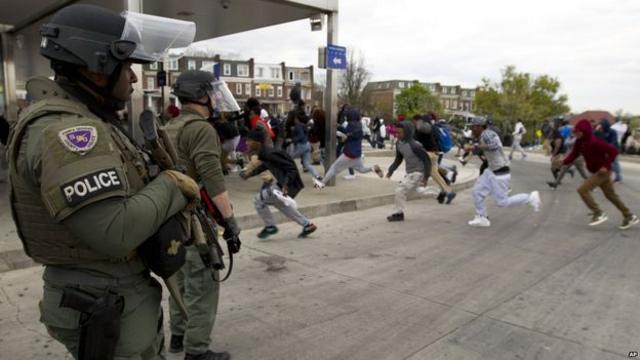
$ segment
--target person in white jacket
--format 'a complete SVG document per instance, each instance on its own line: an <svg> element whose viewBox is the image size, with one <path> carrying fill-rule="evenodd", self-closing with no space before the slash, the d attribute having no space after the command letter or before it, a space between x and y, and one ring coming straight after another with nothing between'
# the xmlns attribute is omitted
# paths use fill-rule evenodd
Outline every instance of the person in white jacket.
<svg viewBox="0 0 640 360"><path fill-rule="evenodd" d="M514 151L519 151L522 155L523 161L527 156L527 155L521 146L521 141L523 136L527 131L520 119L517 120L513 134L513 142L511 147L511 151L509 156L509 160L512 160Z"/></svg>

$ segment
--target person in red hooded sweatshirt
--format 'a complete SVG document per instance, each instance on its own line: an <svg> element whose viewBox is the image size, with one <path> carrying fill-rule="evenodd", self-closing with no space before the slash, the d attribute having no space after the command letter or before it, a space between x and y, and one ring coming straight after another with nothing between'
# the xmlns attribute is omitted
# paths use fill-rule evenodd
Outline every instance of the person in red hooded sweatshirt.
<svg viewBox="0 0 640 360"><path fill-rule="evenodd" d="M640 222L637 216L630 211L615 192L613 183L611 179L612 165L618 154L618 150L613 146L594 136L591 123L588 120L584 119L578 122L573 131L577 139L575 144L571 152L563 161L564 165L570 165L580 154L585 158L587 168L592 174L577 190L585 204L592 212L592 219L589 225L594 226L605 222L608 218L595 201L591 193L591 191L597 187L601 188L605 197L621 211L624 217L622 224L619 228L625 230Z"/></svg>

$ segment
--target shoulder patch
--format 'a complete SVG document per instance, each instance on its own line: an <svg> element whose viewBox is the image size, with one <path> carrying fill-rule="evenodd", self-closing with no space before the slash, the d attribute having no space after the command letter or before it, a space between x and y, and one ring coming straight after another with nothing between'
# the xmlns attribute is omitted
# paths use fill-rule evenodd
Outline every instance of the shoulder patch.
<svg viewBox="0 0 640 360"><path fill-rule="evenodd" d="M114 190L123 189L123 182L120 178L115 168L98 171L65 183L60 187L67 205L72 207L98 195Z"/></svg>
<svg viewBox="0 0 640 360"><path fill-rule="evenodd" d="M91 126L77 126L61 130L58 134L59 138L65 147L69 150L83 155L90 151L96 145L98 138L98 133L95 127Z"/></svg>

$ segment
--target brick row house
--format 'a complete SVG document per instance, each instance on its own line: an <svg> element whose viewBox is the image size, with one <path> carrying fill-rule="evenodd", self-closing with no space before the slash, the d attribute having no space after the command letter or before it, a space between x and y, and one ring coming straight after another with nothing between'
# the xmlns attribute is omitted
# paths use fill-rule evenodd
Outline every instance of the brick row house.
<svg viewBox="0 0 640 360"><path fill-rule="evenodd" d="M389 80L383 81L369 82L364 89L369 93L377 115L387 119L395 118L398 114L396 112L395 97L405 89L416 83L418 83L430 90L430 92L438 97L444 108L446 113L450 113L462 111L469 112L473 111L474 107L475 88L464 88L458 85L443 85L439 83L434 83L420 82L416 80Z"/></svg>
<svg viewBox="0 0 640 360"><path fill-rule="evenodd" d="M292 107L289 97L290 90L296 83L300 83L302 88L302 96L306 103L308 112L313 106L322 105L313 97L314 89L314 67L295 67L287 66L284 62L272 64L255 62L253 58L246 60L235 60L223 59L218 55L212 57L186 56L176 60L171 60L163 64L163 68L167 72L165 92L170 95L170 88L181 73L186 70L198 69L205 71L213 71L214 64L220 63L220 79L226 82L231 92L242 107L249 97L257 97L270 114L285 114ZM160 68L158 63L143 65L143 88L145 92L145 107L159 113L161 106L161 91L157 83L157 74Z"/></svg>

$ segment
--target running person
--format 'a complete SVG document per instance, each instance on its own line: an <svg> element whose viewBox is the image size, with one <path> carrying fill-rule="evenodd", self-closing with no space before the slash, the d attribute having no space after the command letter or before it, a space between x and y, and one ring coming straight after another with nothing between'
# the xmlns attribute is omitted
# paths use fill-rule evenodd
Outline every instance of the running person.
<svg viewBox="0 0 640 360"><path fill-rule="evenodd" d="M362 159L362 143L363 135L360 114L357 109L348 108L344 110L343 115L347 121L347 127L338 130L346 136L344 143L343 152L331 166L321 181L314 182L315 187L322 188L335 176L346 169L351 168L360 173L368 173L374 171L381 179L384 175L378 164L371 167L365 166Z"/></svg>
<svg viewBox="0 0 640 360"><path fill-rule="evenodd" d="M521 145L522 138L525 133L526 135L526 129L520 119L517 120L513 134L513 143L511 149L510 155L509 156L509 160L512 160L514 151L519 151L522 155L523 161L527 156L523 149Z"/></svg>
<svg viewBox="0 0 640 360"><path fill-rule="evenodd" d="M618 150L613 146L594 136L592 126L588 120L584 119L579 121L574 129L577 140L571 152L562 162L566 165L571 164L579 155L583 156L586 162L587 168L593 175L584 182L577 190L585 204L592 212L592 219L589 225L594 226L604 222L609 219L592 197L591 191L598 187L602 189L604 195L623 215L623 221L619 228L625 230L636 224L640 221L637 216L630 211L615 192L614 186L611 179L612 165L618 155Z"/></svg>
<svg viewBox="0 0 640 360"><path fill-rule="evenodd" d="M473 145L467 145L467 149L473 150L473 154L483 153L487 161L488 168L484 170L481 176L477 179L472 192L476 214L474 219L468 222L469 226L482 227L489 227L491 224L488 217L485 201L487 196L493 195L498 207L510 207L522 205L531 205L536 213L542 205L538 191L534 191L529 194L523 193L509 196L511 174L510 173L509 162L505 156L499 136L495 131L487 128L487 123L486 119L478 117L473 119L471 129L475 138L479 139L479 142Z"/></svg>

